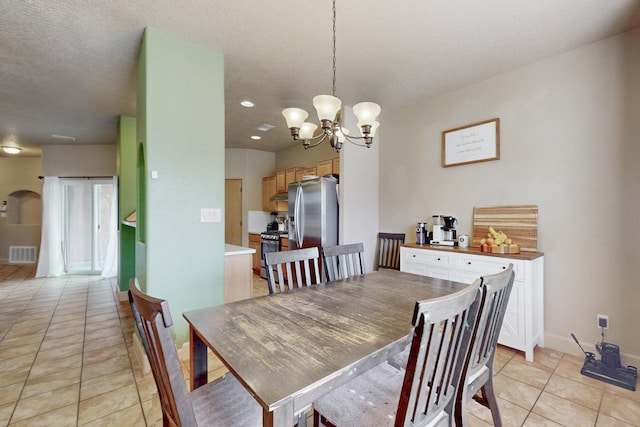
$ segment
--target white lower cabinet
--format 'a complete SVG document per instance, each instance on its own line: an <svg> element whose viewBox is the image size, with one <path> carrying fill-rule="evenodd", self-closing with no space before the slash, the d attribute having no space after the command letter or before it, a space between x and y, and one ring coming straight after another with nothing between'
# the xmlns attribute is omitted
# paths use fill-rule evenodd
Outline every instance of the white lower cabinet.
<svg viewBox="0 0 640 427"><path fill-rule="evenodd" d="M503 345L520 350L525 352L526 360L533 361L533 348L537 345L543 346L544 323L543 318L544 256L540 254L522 254L526 259L509 258L482 254L482 252L470 253L474 249L449 249L445 251L418 246L413 247L409 244L401 247L401 271L465 283L471 283L480 276L499 272L507 268L511 262L514 266L515 279L498 342Z"/></svg>

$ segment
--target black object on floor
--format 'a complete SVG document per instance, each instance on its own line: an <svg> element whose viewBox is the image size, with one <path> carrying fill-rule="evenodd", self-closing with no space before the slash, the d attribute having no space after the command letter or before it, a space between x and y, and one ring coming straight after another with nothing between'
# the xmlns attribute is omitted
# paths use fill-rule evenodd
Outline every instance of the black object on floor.
<svg viewBox="0 0 640 427"><path fill-rule="evenodd" d="M597 360L594 353L585 351L582 347L573 333L571 335L585 355L585 359L584 364L581 370L581 374L593 378L633 391L636 391L637 373L637 368L633 366L622 367L620 361L619 347L614 344L602 341L596 344L596 348L601 356L601 360Z"/></svg>

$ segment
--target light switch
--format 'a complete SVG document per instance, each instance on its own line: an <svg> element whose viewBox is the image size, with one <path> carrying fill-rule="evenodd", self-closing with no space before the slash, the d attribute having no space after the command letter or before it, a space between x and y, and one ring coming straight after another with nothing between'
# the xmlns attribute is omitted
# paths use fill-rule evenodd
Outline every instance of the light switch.
<svg viewBox="0 0 640 427"><path fill-rule="evenodd" d="M154 179L158 179L159 176L158 171L151 171L151 178Z"/></svg>
<svg viewBox="0 0 640 427"><path fill-rule="evenodd" d="M221 222L221 209L219 208L201 208L201 222Z"/></svg>

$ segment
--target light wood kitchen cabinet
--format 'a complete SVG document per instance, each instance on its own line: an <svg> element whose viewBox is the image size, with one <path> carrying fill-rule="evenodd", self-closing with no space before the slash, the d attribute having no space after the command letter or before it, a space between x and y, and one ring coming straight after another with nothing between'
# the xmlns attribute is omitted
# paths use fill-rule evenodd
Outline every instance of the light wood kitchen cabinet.
<svg viewBox="0 0 640 427"><path fill-rule="evenodd" d="M315 176L317 175L317 171L316 167L313 167L309 168L302 168L298 171L296 173L296 181L302 181L305 175L306 176Z"/></svg>
<svg viewBox="0 0 640 427"><path fill-rule="evenodd" d="M515 278L498 342L503 345L524 351L527 361L533 361L533 350L535 346L544 344L544 310L543 306L544 272L544 255L537 252L523 252L519 255L501 256L487 254L473 248L453 248L435 247L412 244L406 244L401 247L401 271L465 283L471 283L480 276L500 272L507 268L510 263L514 265Z"/></svg>
<svg viewBox="0 0 640 427"><path fill-rule="evenodd" d="M270 201L271 197L276 194L276 176L270 176L268 177L264 177L262 181L262 207L263 211L273 212L277 211L277 205L276 201Z"/></svg>
<svg viewBox="0 0 640 427"><path fill-rule="evenodd" d="M225 244L224 269L224 303L228 303L250 298L253 296L252 261L253 249L229 244Z"/></svg>
<svg viewBox="0 0 640 427"><path fill-rule="evenodd" d="M286 237L281 237L281 250L283 251L287 251L289 247L289 239Z"/></svg>
<svg viewBox="0 0 640 427"><path fill-rule="evenodd" d="M298 167L293 167L286 169L286 186L288 190L288 184L298 181L297 177L299 173L302 173L305 169L306 168Z"/></svg>
<svg viewBox="0 0 640 427"><path fill-rule="evenodd" d="M340 160L339 156L334 158L328 159L317 162L316 167L318 176L323 176L331 174L338 174L339 176L340 170Z"/></svg>
<svg viewBox="0 0 640 427"><path fill-rule="evenodd" d="M260 234L249 233L249 247L256 250L256 252L252 254L252 268L255 273L259 274L260 270L260 259L261 253L260 238Z"/></svg>
<svg viewBox="0 0 640 427"><path fill-rule="evenodd" d="M281 170L276 172L276 192L279 193L286 192L287 190L286 175L286 170Z"/></svg>
<svg viewBox="0 0 640 427"><path fill-rule="evenodd" d="M340 157L336 157L332 159L332 164L333 174L335 174L339 175L340 173Z"/></svg>
<svg viewBox="0 0 640 427"><path fill-rule="evenodd" d="M318 161L316 166L317 170L317 175L322 176L328 175L333 173L333 164L332 159L328 159L326 160Z"/></svg>

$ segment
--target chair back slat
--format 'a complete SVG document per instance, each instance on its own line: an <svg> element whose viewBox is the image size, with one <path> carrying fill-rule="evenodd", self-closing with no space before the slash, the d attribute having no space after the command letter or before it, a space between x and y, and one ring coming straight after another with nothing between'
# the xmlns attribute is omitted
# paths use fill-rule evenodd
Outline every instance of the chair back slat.
<svg viewBox="0 0 640 427"><path fill-rule="evenodd" d="M472 340L469 356L465 364L460 390L465 390L470 378L475 376L477 372L485 367L492 365L499 335L513 285L515 276L512 263L508 268L502 272L496 274L483 276L481 287L483 291L483 297L480 305L478 318ZM464 398L469 399L471 395Z"/></svg>
<svg viewBox="0 0 640 427"><path fill-rule="evenodd" d="M400 269L400 245L404 244L405 240L405 233L378 233L376 252L374 269L377 271L380 268L388 268L398 270Z"/></svg>
<svg viewBox="0 0 640 427"><path fill-rule="evenodd" d="M140 319L141 335L157 388L165 421L177 426L196 426L196 419L192 404L188 394L178 355L171 332L172 320L167 301L151 297L141 292L134 282L130 283L129 296L134 317Z"/></svg>
<svg viewBox="0 0 640 427"><path fill-rule="evenodd" d="M449 426L452 422L456 391L461 373L461 367L466 359L481 297L479 290L480 279L463 290L449 296L418 302L415 307L413 338L408 360L395 422L395 426L414 425L426 425L437 419L449 420Z"/></svg>
<svg viewBox="0 0 640 427"><path fill-rule="evenodd" d="M270 295L278 292L284 292L287 288L290 289L321 283L322 279L319 267L319 251L317 247L313 247L287 251L271 252L265 254L268 286Z"/></svg>
<svg viewBox="0 0 640 427"><path fill-rule="evenodd" d="M364 252L364 248L362 243L339 245L323 248L324 262L328 281L334 281L358 275L365 274L363 258Z"/></svg>

